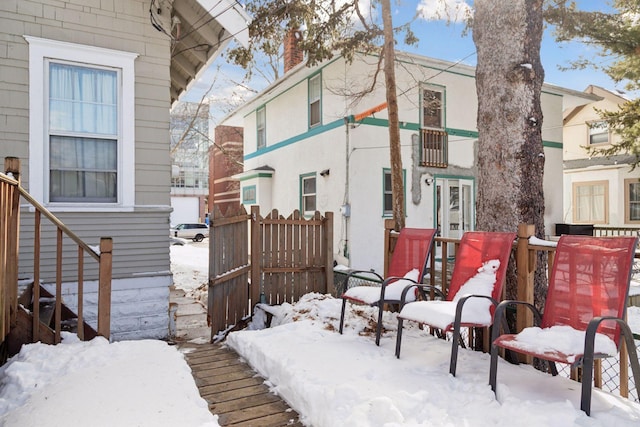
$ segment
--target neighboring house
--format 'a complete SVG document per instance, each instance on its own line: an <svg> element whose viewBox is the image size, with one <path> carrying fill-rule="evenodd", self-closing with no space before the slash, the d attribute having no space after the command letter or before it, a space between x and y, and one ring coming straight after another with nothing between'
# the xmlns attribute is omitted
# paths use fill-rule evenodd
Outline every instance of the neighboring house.
<svg viewBox="0 0 640 427"><path fill-rule="evenodd" d="M247 41L246 23L248 18L242 8L232 0L64 0L2 0L0 5L0 158L14 156L22 159L22 185L87 243L97 245L101 236L113 237L112 339L167 337L169 330L169 287L172 282L169 254L169 233L171 166L170 159L169 108L234 37ZM19 274L23 277L33 276L33 213L24 207L21 217ZM46 286L55 282L55 232L43 225L41 260L41 279ZM78 254L64 244L62 281L65 302L71 306L77 303L68 282L77 279L73 269ZM87 271L85 286L85 319L95 325L96 271Z"/></svg>
<svg viewBox="0 0 640 427"><path fill-rule="evenodd" d="M171 109L171 150L172 166L171 189L171 205L173 209L170 220L171 224L206 222L205 218L208 212L209 176L209 150L210 146L209 131L209 125L210 119L208 102L200 103L179 102Z"/></svg>
<svg viewBox="0 0 640 427"><path fill-rule="evenodd" d="M222 125L244 128L244 172L235 176L240 180L242 202L247 205L258 204L264 214L275 208L285 216L295 209L301 210L306 217L316 211L335 211L334 245L336 261L358 268L381 270L383 261L383 222L392 215L388 125L383 79L380 74L373 92L358 98L353 96L371 84L378 62L378 57L357 55L350 65L340 56L311 68L285 62L285 75L224 120ZM474 67L414 55L398 53L396 71L406 208L406 225L410 227L437 227L443 237L460 237L462 233L475 227L477 129L476 125L477 103ZM586 103L594 99L592 95L545 84L541 95L544 118L542 134L546 159L544 185L546 210L545 215L546 234L552 234L552 225L562 219L562 190L557 184L562 178L562 111L568 107Z"/></svg>
<svg viewBox="0 0 640 427"><path fill-rule="evenodd" d="M584 93L599 96L600 100L566 111L563 130L564 147L563 151L564 165L564 223L609 226L640 226L640 169L631 170L631 163L635 160L635 156L623 153L608 158L600 155L589 155L587 147L607 147L619 141L619 136L605 127L597 111L615 111L627 100L621 95L591 84Z"/></svg>

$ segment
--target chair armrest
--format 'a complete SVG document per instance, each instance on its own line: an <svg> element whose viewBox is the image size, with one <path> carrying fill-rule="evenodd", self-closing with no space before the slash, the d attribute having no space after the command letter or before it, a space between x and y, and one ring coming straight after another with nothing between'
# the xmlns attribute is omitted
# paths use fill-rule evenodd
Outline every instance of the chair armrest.
<svg viewBox="0 0 640 427"><path fill-rule="evenodd" d="M514 300L504 300L498 304L493 316L493 328L491 342L492 344L497 339L500 334L500 326L503 326L506 333L510 333L506 319L506 309L511 306L521 305L527 307L533 312L535 320L539 326L541 323L542 316L535 306L527 302Z"/></svg>
<svg viewBox="0 0 640 427"><path fill-rule="evenodd" d="M370 281L383 283L383 278L379 274L374 271L368 270L351 270L347 275L345 281L345 285L344 290L349 289L349 282L353 276L365 274L371 275L376 277L365 277L365 279Z"/></svg>
<svg viewBox="0 0 640 427"><path fill-rule="evenodd" d="M446 298L442 291L438 288L428 284L424 284L418 283L410 279L405 279L415 283L415 285L409 285L404 288L401 295L401 302L400 309L406 304L406 296L408 292L412 287L416 286L423 297L423 298L427 299L425 290L433 290L440 297L444 299Z"/></svg>
<svg viewBox="0 0 640 427"><path fill-rule="evenodd" d="M490 300L494 307L498 305L498 303L495 299L490 296L484 295L478 295L472 294L470 295L466 295L460 298L457 303L454 324L454 329L459 330L461 322L461 318L463 307L467 300L474 298L482 298Z"/></svg>

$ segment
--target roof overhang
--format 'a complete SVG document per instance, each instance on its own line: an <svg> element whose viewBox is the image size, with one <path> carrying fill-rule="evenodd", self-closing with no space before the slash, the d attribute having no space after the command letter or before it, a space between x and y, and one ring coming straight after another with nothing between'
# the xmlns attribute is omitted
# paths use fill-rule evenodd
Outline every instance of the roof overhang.
<svg viewBox="0 0 640 427"><path fill-rule="evenodd" d="M170 71L171 85L171 104L177 101L180 95L191 87L208 67L228 45L234 39L244 47L248 47L249 36L247 24L251 19L241 5L234 0L173 0L172 23L178 23L179 29L172 32L176 40L172 47Z"/></svg>
<svg viewBox="0 0 640 427"><path fill-rule="evenodd" d="M266 164L265 166L261 166L256 168L241 172L230 177L235 180L246 181L251 179L262 178L272 178L276 170Z"/></svg>

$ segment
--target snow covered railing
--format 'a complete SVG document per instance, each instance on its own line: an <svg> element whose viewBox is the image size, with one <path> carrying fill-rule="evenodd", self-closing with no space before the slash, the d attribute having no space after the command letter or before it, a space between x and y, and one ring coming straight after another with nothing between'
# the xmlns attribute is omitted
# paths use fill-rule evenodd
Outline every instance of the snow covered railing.
<svg viewBox="0 0 640 427"><path fill-rule="evenodd" d="M34 343L42 339L40 323L40 288L41 276L42 216L55 227L55 295L54 342L59 343L61 339L62 317L63 237L69 238L77 247L77 262L76 266L78 295L77 332L79 338L84 340L83 299L84 301L83 285L85 273L84 259L86 253L97 262L98 288L98 316L97 333L107 338L110 336L110 318L112 267L112 252L113 244L111 238L101 238L98 248L90 246L67 227L54 215L26 191L20 184L20 162L18 158L6 157L4 167L6 174L0 174L0 227L3 237L0 243L0 263L2 263L0 274L0 283L8 288L0 289L0 330L2 338L8 335L10 326L16 324L18 313L18 273L19 231L22 225L33 233L33 286L31 299L34 303L31 312L33 318L31 339ZM20 198L31 204L34 221L32 229L20 222Z"/></svg>

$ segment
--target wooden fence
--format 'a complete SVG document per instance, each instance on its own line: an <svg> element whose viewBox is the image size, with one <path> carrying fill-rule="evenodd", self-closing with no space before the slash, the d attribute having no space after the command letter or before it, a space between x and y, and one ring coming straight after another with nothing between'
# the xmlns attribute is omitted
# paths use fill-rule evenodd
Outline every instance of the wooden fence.
<svg viewBox="0 0 640 427"><path fill-rule="evenodd" d="M17 158L7 157L4 165L6 174L0 174L0 272L0 343L4 342L8 335L16 326L18 319L18 267L20 212L20 198L24 200L34 208L34 255L32 301L40 301L40 284L41 223L43 217L55 226L57 232L56 249L56 281L54 331L54 342L59 343L61 338L62 290L62 252L63 240L65 236L75 242L78 248L77 269L78 309L77 317L79 338L84 340L83 302L84 258L86 253L98 262L99 277L98 302L98 317L97 334L110 338L111 287L112 269L112 238L101 238L99 252L91 248L34 198L20 185L20 163ZM31 334L28 338L32 343L41 340L40 311L38 303L34 303L31 312L32 319Z"/></svg>
<svg viewBox="0 0 640 427"><path fill-rule="evenodd" d="M330 211L323 217L317 211L312 218L306 219L296 210L287 219L274 210L263 218L257 206L253 206L249 216L243 208L224 216L218 211L214 212L210 225L210 260L208 312L212 337L238 323L251 314L251 309L256 303L263 302L271 305L296 302L303 295L310 292L326 293L333 288L333 215Z"/></svg>

